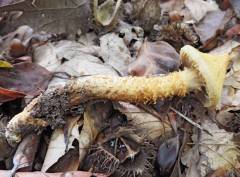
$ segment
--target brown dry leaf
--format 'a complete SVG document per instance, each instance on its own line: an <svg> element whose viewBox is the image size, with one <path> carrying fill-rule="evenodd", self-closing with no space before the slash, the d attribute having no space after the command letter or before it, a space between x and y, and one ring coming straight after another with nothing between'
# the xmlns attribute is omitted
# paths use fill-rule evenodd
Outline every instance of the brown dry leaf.
<svg viewBox="0 0 240 177"><path fill-rule="evenodd" d="M155 138L159 138L160 136L172 131L172 129L170 123L167 121L163 121L158 118L131 104L123 102L119 102L119 104L115 104L115 108L127 116L129 122L138 130L140 130L139 133L139 135L144 137L150 140L154 140Z"/></svg>
<svg viewBox="0 0 240 177"><path fill-rule="evenodd" d="M179 150L180 145L179 138L178 136L171 138L167 140L160 145L158 150L157 157L158 168L160 172L160 174L164 176L168 176L172 172L173 168L178 156Z"/></svg>
<svg viewBox="0 0 240 177"><path fill-rule="evenodd" d="M217 6L216 2L210 0L206 1L202 0L185 0L185 4L187 8L191 11L191 13L194 18L198 22L205 17L205 15L209 12L218 10L218 4Z"/></svg>
<svg viewBox="0 0 240 177"><path fill-rule="evenodd" d="M64 133L62 129L55 129L51 136L50 142L48 146L48 149L46 155L44 159L44 163L43 163L41 171L44 172L46 172L51 166L57 162L59 158L63 156L65 154L66 146L66 145L64 141Z"/></svg>
<svg viewBox="0 0 240 177"><path fill-rule="evenodd" d="M24 0L17 3L4 6L0 8L0 12L9 11L7 12L14 11L19 11L23 12L19 19L7 22L7 24L3 30L7 32L12 30L21 25L26 24L32 27L37 31L41 31L41 30L53 33L68 33L72 35L76 34L77 30L80 29L84 32L88 31L89 26L89 22L88 22L90 14L90 2L85 0L68 1L66 0L54 0L50 1L46 0Z"/></svg>
<svg viewBox="0 0 240 177"><path fill-rule="evenodd" d="M149 42L145 41L142 46L137 56L137 58L134 62L129 65L128 69L128 73L135 76L151 75L160 74L164 74L178 69L180 65L180 59L179 55L176 51L171 45L166 42L162 41L154 42Z"/></svg>
<svg viewBox="0 0 240 177"><path fill-rule="evenodd" d="M13 177L95 177L107 177L107 175L93 173L89 172L77 171L68 171L70 172L56 173L51 173L35 172L19 172ZM0 176L3 177L9 177L9 173L10 172L1 170L0 172Z"/></svg>
<svg viewBox="0 0 240 177"><path fill-rule="evenodd" d="M11 100L28 95L34 96L38 95L47 88L49 80L51 79L51 73L44 68L36 64L31 63L27 62L21 62L23 63L16 64L15 63L14 68L4 69L0 69L0 87L4 88L2 90L1 88L2 94L1 95L5 96L3 100L2 96L0 102L3 102Z"/></svg>
<svg viewBox="0 0 240 177"><path fill-rule="evenodd" d="M202 124L203 127L209 130L212 135L212 136L207 133L202 131L201 134L199 142L199 150L202 155L201 154L200 161L201 176L206 176L210 171L211 170L216 170L222 168L228 170L232 169L236 169L238 162L238 158L240 154L240 150L238 149L236 144L233 141L233 133L228 132L223 129L218 128L218 126L214 123L209 120L208 121L204 121Z"/></svg>
<svg viewBox="0 0 240 177"><path fill-rule="evenodd" d="M21 92L15 91L13 91L6 89L0 87L0 103L2 103L17 99L17 98L21 98L25 96L25 94Z"/></svg>
<svg viewBox="0 0 240 177"><path fill-rule="evenodd" d="M19 145L15 154L13 158L13 164L14 166L12 170L11 169L11 174L15 174L16 171L20 169L22 170L20 171L25 171L27 172L32 170L32 166L35 158L35 154L36 154L40 138L39 135L34 134L30 134L25 137Z"/></svg>

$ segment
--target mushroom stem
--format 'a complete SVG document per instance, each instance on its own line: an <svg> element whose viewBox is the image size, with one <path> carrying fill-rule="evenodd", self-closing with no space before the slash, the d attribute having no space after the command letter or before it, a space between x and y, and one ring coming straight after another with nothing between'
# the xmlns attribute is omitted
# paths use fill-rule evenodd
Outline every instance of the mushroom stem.
<svg viewBox="0 0 240 177"><path fill-rule="evenodd" d="M107 99L117 101L121 101L137 103L154 103L158 100L162 100L176 96L186 96L191 91L200 90L203 86L206 92L207 98L206 106L215 108L219 101L228 64L230 60L228 55L217 56L203 53L190 46L186 46L182 48L180 53L183 64L186 68L182 71L171 73L165 76L137 77L123 77L101 76L95 76L85 77L74 81L65 87L53 92L44 94L35 99L20 113L14 116L7 126L6 133L7 140L10 142L15 142L20 141L23 134L36 128L41 128L55 122L56 117L62 119L68 114L67 110L71 110L72 106L84 105L87 101L101 99Z"/></svg>
<svg viewBox="0 0 240 177"><path fill-rule="evenodd" d="M14 144L14 142L19 142L24 134L35 129L43 128L51 123L52 120L46 120L46 117L38 118L38 111L39 105L46 105L47 109L52 110L50 106L46 104L47 99L57 99L61 100L63 95L68 95L67 101L68 103L68 107L75 105L83 104L90 100L105 99L120 101L140 103L154 103L154 102L175 96L185 96L189 92L200 88L201 82L196 71L186 68L185 70L171 73L165 76L139 77L117 77L98 75L100 76L92 76L79 79L72 82L64 88L57 91L56 93L60 97L52 98L50 93L35 98L23 111L12 118L7 127L6 134L9 143ZM51 115L51 111L47 114ZM63 107L58 109L64 109ZM64 103L59 104L63 105Z"/></svg>
<svg viewBox="0 0 240 177"><path fill-rule="evenodd" d="M67 90L72 91L72 93L67 93L70 97L70 101L74 104L78 104L92 99L107 99L117 101L122 101L136 103L154 103L158 100L162 100L176 96L185 96L191 91L200 89L202 84L196 71L186 68L185 70L171 73L165 76L139 77L123 77L101 76L92 76L88 77L78 80L74 81Z"/></svg>

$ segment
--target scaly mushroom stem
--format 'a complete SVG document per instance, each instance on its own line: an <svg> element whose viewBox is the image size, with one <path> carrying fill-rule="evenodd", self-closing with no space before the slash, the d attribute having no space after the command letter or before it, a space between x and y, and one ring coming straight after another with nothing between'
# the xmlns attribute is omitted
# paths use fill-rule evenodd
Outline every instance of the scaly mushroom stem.
<svg viewBox="0 0 240 177"><path fill-rule="evenodd" d="M20 141L22 135L30 130L33 130L37 128L42 128L51 123L51 115L55 116L54 112L51 106L56 106L55 103L60 102L61 107L57 109L69 109L62 106L67 103L69 108L75 105L79 105L91 100L102 99L106 99L118 101L141 103L156 102L157 100L161 100L175 96L184 96L192 90L196 90L200 88L201 82L196 71L186 68L184 71L174 72L164 76L140 77L123 77L101 76L92 76L73 81L63 89L58 90L56 98L50 94L43 95L36 98L20 113L14 117L8 124L6 134L9 142L11 143ZM50 116L42 117L45 115L39 115L39 106L43 110L49 109L53 112L47 112ZM49 100L55 100L53 105L49 105ZM63 95L67 95L68 96L67 100L62 99Z"/></svg>
<svg viewBox="0 0 240 177"><path fill-rule="evenodd" d="M67 111L71 110L73 106L81 105L80 110L82 110L84 103L91 100L102 99L107 99L116 101L120 101L140 103L145 103L154 102L175 96L186 96L190 91L199 90L204 86L208 98L205 105L212 108L216 106L220 98L226 71L230 59L228 55L217 56L203 53L190 46L186 46L182 48L180 53L183 64L186 68L182 71L171 73L165 76L139 77L123 77L101 76L92 76L79 79L74 81L66 87L50 93L46 93L33 100L22 112L15 116L13 118L7 125L6 134L8 141L13 142L21 141L21 136L28 131L33 129L49 125L57 125L56 120L62 120L68 113Z"/></svg>
<svg viewBox="0 0 240 177"><path fill-rule="evenodd" d="M74 81L67 90L74 91L69 94L70 100L72 104L77 104L93 99L107 99L117 101L122 101L136 103L154 103L158 100L162 100L176 96L185 96L191 91L200 89L202 84L196 71L186 68L184 71L174 72L164 76L140 77L123 77L101 76L93 76Z"/></svg>

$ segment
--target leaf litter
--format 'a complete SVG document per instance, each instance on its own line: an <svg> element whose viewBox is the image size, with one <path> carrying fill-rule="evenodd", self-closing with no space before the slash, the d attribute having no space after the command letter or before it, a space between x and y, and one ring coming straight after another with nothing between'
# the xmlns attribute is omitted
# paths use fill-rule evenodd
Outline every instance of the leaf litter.
<svg viewBox="0 0 240 177"><path fill-rule="evenodd" d="M105 0L43 1L35 0L9 1L5 0L0 2L0 119L0 150L0 176L30 177L53 176L79 176L148 177L168 176L209 177L220 176L227 177L240 175L239 156L239 100L240 96L239 73L239 11L240 3L236 0L150 0L133 0L121 1ZM185 95L174 96L174 89L168 90L166 83L170 84L172 80L163 83L166 87L162 88L167 98L151 101L140 101L148 100L147 93L155 93L156 82L149 85L146 79L170 76L176 72L184 70L201 55L201 59L206 61L215 55L225 54L232 60L227 68L220 100L216 107L207 108L205 102L209 89L202 83L189 86L198 87L197 91L192 91ZM195 82L193 69L198 67L196 62L187 78ZM191 45L204 53L194 53L193 47L185 51L186 45ZM173 85L177 91L182 89L178 78ZM127 78L124 84L119 84L119 78ZM136 86L135 78L145 80ZM209 78L213 77L215 71L211 71ZM127 86L126 92L119 92ZM214 90L218 86L213 83Z"/></svg>

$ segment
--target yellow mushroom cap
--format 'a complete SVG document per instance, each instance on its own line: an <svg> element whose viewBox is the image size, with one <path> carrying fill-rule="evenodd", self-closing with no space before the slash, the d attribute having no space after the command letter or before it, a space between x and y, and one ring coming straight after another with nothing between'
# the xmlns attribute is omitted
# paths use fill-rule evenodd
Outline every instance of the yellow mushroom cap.
<svg viewBox="0 0 240 177"><path fill-rule="evenodd" d="M220 99L224 80L227 68L227 67L230 61L230 58L228 54L220 55L213 55L205 53L203 53L199 51L193 47L188 45L187 45L182 48L181 49L180 54L183 65L188 68L191 68L198 72L199 76L206 90L208 98L205 104L206 107L216 107Z"/></svg>

